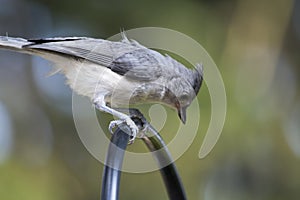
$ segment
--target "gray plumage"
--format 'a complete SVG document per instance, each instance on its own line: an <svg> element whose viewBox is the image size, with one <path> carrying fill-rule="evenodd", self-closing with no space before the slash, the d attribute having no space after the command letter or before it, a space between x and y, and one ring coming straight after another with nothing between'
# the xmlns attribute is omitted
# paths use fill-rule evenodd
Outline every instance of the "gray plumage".
<svg viewBox="0 0 300 200"><path fill-rule="evenodd" d="M201 86L202 80L202 65L197 64L195 69L188 69L168 55L163 55L155 51L145 47L133 40L128 40L124 33L122 33L123 39L118 42L82 37L76 37L33 39L28 40L20 38L4 37L0 37L0 48L41 56L46 59L52 61L55 65L56 70L64 74L67 78L67 82L73 90L82 95L87 96L91 99L97 108L116 116L122 120L112 122L110 129L119 123L126 121L132 129L134 138L139 130L128 116L111 108L114 107L121 107L130 104L136 104L152 102L156 102L163 103L176 109L182 121L185 122L185 111L197 94Z"/></svg>

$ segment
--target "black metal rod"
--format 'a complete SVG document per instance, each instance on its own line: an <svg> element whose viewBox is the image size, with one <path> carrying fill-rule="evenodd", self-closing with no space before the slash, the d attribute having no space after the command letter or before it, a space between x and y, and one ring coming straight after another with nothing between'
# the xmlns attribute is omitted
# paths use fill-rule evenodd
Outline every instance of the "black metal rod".
<svg viewBox="0 0 300 200"><path fill-rule="evenodd" d="M155 157L160 168L160 172L162 176L169 198L169 199L174 200L186 200L186 194L179 175L175 165L173 162L172 158L164 142L159 133L149 124L148 125L148 130L153 134L151 135L146 135L143 139L143 140L150 151L152 151L154 156Z"/></svg>
<svg viewBox="0 0 300 200"><path fill-rule="evenodd" d="M135 110L135 114L139 117L133 117L133 119L139 127L143 127L147 126L148 131L142 139L155 158L159 167L170 200L186 200L186 195L179 175L177 171L176 167L170 154L163 140L157 131L149 124L141 113L137 110ZM128 126L122 123L117 129L113 135L111 141L107 155L105 168L103 174L102 187L101 200L118 200L119 194L119 190L121 171L125 150L127 146L129 140L130 130Z"/></svg>
<svg viewBox="0 0 300 200"><path fill-rule="evenodd" d="M130 130L126 125L122 124L121 123L112 136L111 138L111 142L109 146L106 159L105 168L103 174L102 185L101 200L118 200L119 196L119 191L121 172L122 165L125 152L125 150L129 141L129 137Z"/></svg>

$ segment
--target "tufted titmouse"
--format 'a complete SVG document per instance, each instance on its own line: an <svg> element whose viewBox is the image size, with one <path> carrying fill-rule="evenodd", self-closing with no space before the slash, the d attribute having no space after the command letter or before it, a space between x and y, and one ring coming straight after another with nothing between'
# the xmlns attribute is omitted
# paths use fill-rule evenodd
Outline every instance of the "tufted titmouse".
<svg viewBox="0 0 300 200"><path fill-rule="evenodd" d="M15 38L4 36L0 36L0 48L6 49L39 56L44 58L54 63L55 70L62 73L66 76L68 85L79 94L89 97L97 109L109 113L119 119L110 122L109 129L112 133L112 127L124 122L132 129L132 142L139 131L138 128L129 116L116 109L127 105L156 102L162 103L176 109L182 122L185 123L186 119L186 110L199 91L203 78L202 64L197 64L195 69L191 70L167 55L163 55L155 51L145 47L133 40L128 40L125 33L121 33L123 39L118 42L82 37L62 37L39 39L29 39Z"/></svg>

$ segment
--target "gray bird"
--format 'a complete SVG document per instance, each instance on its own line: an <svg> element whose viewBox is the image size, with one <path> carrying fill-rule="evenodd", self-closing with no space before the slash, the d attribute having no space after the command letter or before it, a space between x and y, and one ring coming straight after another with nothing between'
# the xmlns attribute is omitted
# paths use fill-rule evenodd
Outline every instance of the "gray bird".
<svg viewBox="0 0 300 200"><path fill-rule="evenodd" d="M39 56L54 63L55 72L61 72L66 76L68 85L76 92L81 95L89 97L97 109L109 113L119 119L110 122L109 129L112 132L113 127L125 121L131 129L132 142L140 130L127 114L121 112L116 108L121 108L129 105L145 103L162 103L176 109L182 122L186 123L186 110L198 93L202 83L203 77L202 65L198 63L194 69L189 69L169 56L161 54L145 47L133 40L128 40L124 32L122 35L122 40L117 42L100 39L81 37L60 37L40 39L28 39L0 36L0 48L6 49Z"/></svg>

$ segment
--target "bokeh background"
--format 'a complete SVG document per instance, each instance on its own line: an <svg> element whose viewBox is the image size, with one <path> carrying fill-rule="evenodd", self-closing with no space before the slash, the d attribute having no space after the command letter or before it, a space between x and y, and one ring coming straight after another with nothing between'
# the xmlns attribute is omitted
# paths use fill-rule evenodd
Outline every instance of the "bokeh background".
<svg viewBox="0 0 300 200"><path fill-rule="evenodd" d="M213 200L226 199L255 199L259 200L276 199L300 199L300 69L299 45L300 41L300 1L284 0L232 0L228 1L214 0L161 1L157 0L147 1L109 1L95 0L79 1L63 0L59 1L47 0L0 0L0 35L18 36L28 38L35 38L51 36L83 36L106 38L119 32L122 28L126 29L149 26L170 28L188 35L199 42L207 50L218 66L223 77L227 93L228 109L226 121L223 132L214 150L203 160L198 159L198 152L210 120L210 98L205 84L198 95L201 108L201 121L198 135L189 149L176 163L189 199ZM47 73L51 68L49 63L38 58L0 50L0 200L38 200L99 199L103 165L91 156L80 141L73 122L71 106L71 90L63 85L64 79L60 74L46 78ZM168 199L159 172L141 174L123 173L121 182L120 199ZM128 148L132 151L146 150L140 140ZM172 126L164 128L161 133L167 140L172 138ZM175 112L171 113L173 123L179 123ZM110 115L102 116L109 121Z"/></svg>

